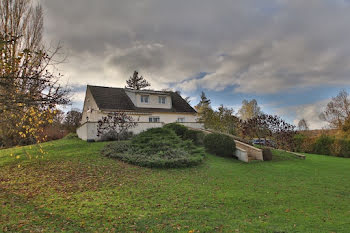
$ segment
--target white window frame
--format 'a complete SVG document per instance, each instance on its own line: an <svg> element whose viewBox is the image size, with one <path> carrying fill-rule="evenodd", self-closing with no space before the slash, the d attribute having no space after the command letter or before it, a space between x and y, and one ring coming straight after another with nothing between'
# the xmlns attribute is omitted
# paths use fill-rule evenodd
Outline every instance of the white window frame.
<svg viewBox="0 0 350 233"><path fill-rule="evenodd" d="M141 103L143 103L148 104L149 102L149 95L141 95L140 99ZM148 101L145 101L146 100Z"/></svg>
<svg viewBox="0 0 350 233"><path fill-rule="evenodd" d="M185 122L185 117L178 117L177 122Z"/></svg>
<svg viewBox="0 0 350 233"><path fill-rule="evenodd" d="M158 96L158 103L161 104L166 104L166 96Z"/></svg>
<svg viewBox="0 0 350 233"><path fill-rule="evenodd" d="M149 119L149 123L160 123L160 117L158 116L150 116ZM155 120L156 119L158 120Z"/></svg>

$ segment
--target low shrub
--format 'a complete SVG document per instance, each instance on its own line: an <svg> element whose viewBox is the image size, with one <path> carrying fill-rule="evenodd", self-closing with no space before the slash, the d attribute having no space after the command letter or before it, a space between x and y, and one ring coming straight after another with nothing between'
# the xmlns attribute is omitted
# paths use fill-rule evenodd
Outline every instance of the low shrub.
<svg viewBox="0 0 350 233"><path fill-rule="evenodd" d="M133 134L132 132L123 132L118 134L117 132L111 130L111 131L108 132L101 135L101 141L112 141L123 140L127 140L131 138L132 138Z"/></svg>
<svg viewBox="0 0 350 233"><path fill-rule="evenodd" d="M334 141L334 138L326 135L321 135L316 141L314 145L313 152L314 153L324 155L331 155L331 147Z"/></svg>
<svg viewBox="0 0 350 233"><path fill-rule="evenodd" d="M330 148L331 155L339 157L345 157L350 158L350 140L342 139L335 139L333 143Z"/></svg>
<svg viewBox="0 0 350 233"><path fill-rule="evenodd" d="M303 146L303 145L305 141L306 139L307 141L307 136L306 136L302 134L296 134L294 137L294 151L299 152L305 152Z"/></svg>
<svg viewBox="0 0 350 233"><path fill-rule="evenodd" d="M119 141L115 143L110 143L105 146L102 151L102 155L103 154L108 157L112 157L112 159L115 155L116 154L125 152L129 149L130 145L130 142L128 141Z"/></svg>
<svg viewBox="0 0 350 233"><path fill-rule="evenodd" d="M307 137L304 141L302 145L302 151L298 151L300 152L311 153L313 153L313 152L317 138L315 137Z"/></svg>
<svg viewBox="0 0 350 233"><path fill-rule="evenodd" d="M234 140L234 139L229 136L222 134L217 133L213 133L205 136L204 141L204 145L207 151L216 155L226 157L233 157L235 153L236 147Z"/></svg>
<svg viewBox="0 0 350 233"><path fill-rule="evenodd" d="M263 160L266 161L271 161L272 159L272 155L273 157L271 150L267 148L263 148L262 150L263 154Z"/></svg>
<svg viewBox="0 0 350 233"><path fill-rule="evenodd" d="M128 163L140 166L155 168L164 168L187 167L200 164L204 158L204 149L195 146L191 140L183 140L178 136L177 136L173 130L165 128L153 128L139 134L129 141L121 141L110 143L102 150L102 154L108 157L115 158Z"/></svg>
<svg viewBox="0 0 350 233"><path fill-rule="evenodd" d="M309 137L299 134L294 137L295 145L295 151L300 152L319 154L324 155L328 155L340 157L350 157L350 140L343 138L337 138L330 136L326 135L322 135L318 137Z"/></svg>
<svg viewBox="0 0 350 233"><path fill-rule="evenodd" d="M350 140L346 139L336 138L326 135L322 135L318 137L308 137L304 135L297 135L294 137L295 143L295 151L299 152L312 153L317 154L328 155L340 157L350 157Z"/></svg>
<svg viewBox="0 0 350 233"><path fill-rule="evenodd" d="M184 136L188 130L188 128L183 125L182 125L178 123L169 123L171 124L167 124L162 128L165 128L173 130L176 134L177 135L181 137L182 138L184 138Z"/></svg>
<svg viewBox="0 0 350 233"><path fill-rule="evenodd" d="M192 142L196 145L203 145L204 141L205 134L203 132L196 130L188 130L184 133L184 137L182 137L186 140L192 140Z"/></svg>

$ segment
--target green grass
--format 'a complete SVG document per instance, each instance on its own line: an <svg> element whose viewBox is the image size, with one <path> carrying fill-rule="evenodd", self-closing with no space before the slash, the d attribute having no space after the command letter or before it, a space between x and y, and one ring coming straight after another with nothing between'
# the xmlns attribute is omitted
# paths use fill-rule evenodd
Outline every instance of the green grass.
<svg viewBox="0 0 350 233"><path fill-rule="evenodd" d="M196 167L181 169L155 169L141 168L104 157L99 154L105 143L88 143L75 139L66 139L43 144L48 153L45 157L31 160L25 158L23 148L0 150L0 231L25 232L161 232L188 232L192 230L203 232L350 232L350 159L313 155L308 155L305 161L281 152L274 151L275 159L268 162L255 162L247 164L233 159L208 155L203 164ZM20 160L10 156L10 153L21 156Z"/></svg>

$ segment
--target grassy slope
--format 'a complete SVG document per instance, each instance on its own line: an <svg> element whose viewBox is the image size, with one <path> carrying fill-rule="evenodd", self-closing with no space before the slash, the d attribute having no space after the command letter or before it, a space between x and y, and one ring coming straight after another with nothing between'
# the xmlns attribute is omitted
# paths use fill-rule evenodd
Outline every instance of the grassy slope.
<svg viewBox="0 0 350 233"><path fill-rule="evenodd" d="M286 154L275 151L275 160L270 162L256 162L247 164L231 159L221 158L209 155L205 163L195 168L164 170L154 170L132 166L100 156L99 151L105 143L88 143L75 139L51 142L44 145L49 154L43 159L26 160L9 157L10 153L21 154L22 148L0 151L0 231L54 231L79 232L112 231L164 232L198 230L203 232L347 232L350 228L350 159L312 155L308 155L306 160L295 159Z"/></svg>

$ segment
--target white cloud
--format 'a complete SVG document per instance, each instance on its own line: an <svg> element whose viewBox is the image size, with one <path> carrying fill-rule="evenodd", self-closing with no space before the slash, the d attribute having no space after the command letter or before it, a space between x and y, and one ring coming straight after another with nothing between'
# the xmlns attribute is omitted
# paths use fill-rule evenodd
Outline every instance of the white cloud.
<svg viewBox="0 0 350 233"><path fill-rule="evenodd" d="M310 129L321 129L327 127L327 122L320 120L319 115L323 112L325 107L330 100L328 99L326 100L322 100L314 103L301 105L286 107L277 109L276 114L283 116L293 116L293 120L292 123L297 126L299 121L302 119L305 119L309 125Z"/></svg>

